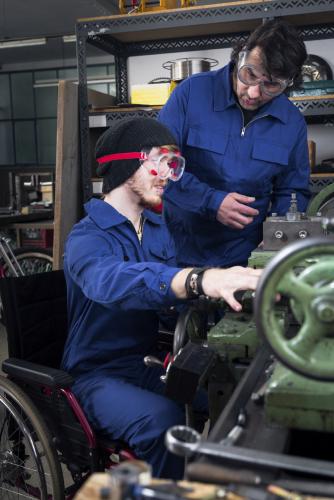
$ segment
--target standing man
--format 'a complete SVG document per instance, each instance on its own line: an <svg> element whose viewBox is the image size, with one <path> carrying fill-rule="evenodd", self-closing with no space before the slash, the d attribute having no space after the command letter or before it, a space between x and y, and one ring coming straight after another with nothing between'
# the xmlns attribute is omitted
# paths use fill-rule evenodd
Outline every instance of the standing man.
<svg viewBox="0 0 334 500"><path fill-rule="evenodd" d="M117 122L102 135L96 144L96 156L99 164L98 173L103 176L104 199L93 199L85 205L87 216L75 225L66 243L64 269L68 291L69 335L65 347L62 365L75 379L73 390L79 399L92 426L103 435L127 442L139 458L151 463L155 477L181 478L183 474L183 460L168 453L164 444L165 431L173 425L184 423L184 407L164 396L164 385L159 378L165 371L160 367L145 367L143 357L149 354L157 355L158 321L157 311L203 294L216 298L223 297L236 311L241 309L233 295L236 290L255 289L260 271L236 267L228 270L214 269L181 269L176 266L173 242L161 217L147 209L160 204L167 182L180 182L185 162L175 144L175 140L167 128L154 119L139 118ZM207 403L195 400L195 409L203 410Z"/></svg>
<svg viewBox="0 0 334 500"><path fill-rule="evenodd" d="M233 51L230 64L219 70L194 75L184 81L174 90L159 116L159 120L167 126L174 135L187 161L186 172L179 183L170 183L164 197L166 221L176 243L178 264L182 266L193 265L213 265L217 266L246 265L250 254L262 240L262 224L269 211L281 215L287 213L292 191L297 194L298 210L305 211L309 197L309 166L307 142L307 130L304 118L295 106L288 100L285 91L300 81L301 69L307 55L305 47L294 28L281 21L272 20L261 25L251 34L246 43Z"/></svg>

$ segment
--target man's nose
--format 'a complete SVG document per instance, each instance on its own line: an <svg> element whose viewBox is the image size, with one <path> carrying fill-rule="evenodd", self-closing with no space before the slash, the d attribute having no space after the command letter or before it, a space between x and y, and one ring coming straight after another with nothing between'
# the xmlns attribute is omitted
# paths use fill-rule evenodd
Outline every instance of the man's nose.
<svg viewBox="0 0 334 500"><path fill-rule="evenodd" d="M161 162L160 167L160 171L163 176L163 177L168 176L170 175L171 171L171 170L167 162Z"/></svg>
<svg viewBox="0 0 334 500"><path fill-rule="evenodd" d="M248 90L248 94L251 99L256 99L256 98L260 97L261 93L261 85L259 84L251 86L250 86Z"/></svg>

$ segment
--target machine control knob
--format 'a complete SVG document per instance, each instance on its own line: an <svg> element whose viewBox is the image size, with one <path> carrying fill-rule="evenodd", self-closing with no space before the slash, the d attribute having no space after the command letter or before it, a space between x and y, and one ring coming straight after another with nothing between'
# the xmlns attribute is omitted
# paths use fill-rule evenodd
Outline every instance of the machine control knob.
<svg viewBox="0 0 334 500"><path fill-rule="evenodd" d="M305 239L308 235L308 234L307 230L300 230L298 234L299 238L301 239Z"/></svg>
<svg viewBox="0 0 334 500"><path fill-rule="evenodd" d="M315 301L314 308L315 306L315 311L319 320L324 323L332 323L334 320L334 302L331 300L322 300L320 301Z"/></svg>
<svg viewBox="0 0 334 500"><path fill-rule="evenodd" d="M284 234L282 230L276 230L274 234L275 238L278 239L283 239Z"/></svg>

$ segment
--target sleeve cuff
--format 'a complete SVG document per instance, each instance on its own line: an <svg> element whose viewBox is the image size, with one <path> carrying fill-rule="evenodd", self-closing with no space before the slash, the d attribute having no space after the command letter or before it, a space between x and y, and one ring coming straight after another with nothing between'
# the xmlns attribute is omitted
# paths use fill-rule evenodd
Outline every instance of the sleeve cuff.
<svg viewBox="0 0 334 500"><path fill-rule="evenodd" d="M217 219L217 213L220 206L223 201L228 193L227 192L215 190L212 194L209 201L207 209L209 218L213 220Z"/></svg>
<svg viewBox="0 0 334 500"><path fill-rule="evenodd" d="M163 271L158 274L158 282L157 280L158 288L158 293L162 295L168 302L171 301L169 305L173 305L178 300L175 294L171 288L171 282L176 274L181 270L180 268L170 267Z"/></svg>

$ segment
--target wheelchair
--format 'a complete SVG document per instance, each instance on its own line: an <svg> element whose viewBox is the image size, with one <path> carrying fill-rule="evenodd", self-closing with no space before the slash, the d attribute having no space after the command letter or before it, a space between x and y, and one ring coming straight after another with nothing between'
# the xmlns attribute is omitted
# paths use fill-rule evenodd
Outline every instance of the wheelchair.
<svg viewBox="0 0 334 500"><path fill-rule="evenodd" d="M0 279L0 290L3 306L4 322L7 330L9 358L3 362L2 369L6 376L0 376L0 499L37 498L43 500L61 500L71 498L91 473L108 470L124 460L135 458L133 453L124 443L107 441L99 437L89 424L71 388L73 378L59 368L67 333L66 285L63 271L52 271L45 273Z"/></svg>

